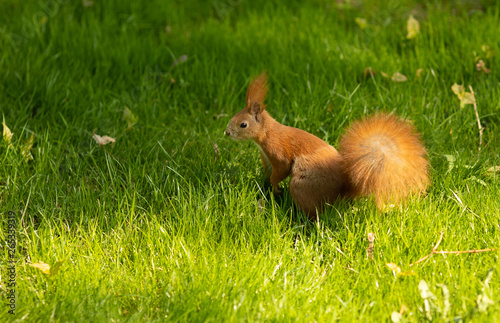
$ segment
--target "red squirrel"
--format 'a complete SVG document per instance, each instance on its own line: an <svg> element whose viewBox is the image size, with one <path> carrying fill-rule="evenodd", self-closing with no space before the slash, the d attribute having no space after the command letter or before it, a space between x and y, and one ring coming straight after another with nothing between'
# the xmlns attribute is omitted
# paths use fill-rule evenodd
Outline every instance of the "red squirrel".
<svg viewBox="0 0 500 323"><path fill-rule="evenodd" d="M280 124L269 115L264 104L268 90L267 72L263 72L250 82L246 97L245 108L232 117L225 131L226 135L236 140L251 140L258 146L264 171L270 178L274 194L280 194L278 184L291 175L289 187L294 202L309 218L315 218L318 212L323 210L325 203L333 203L339 198L345 198L361 196L373 196L378 209L383 209L392 204L396 205L402 202L412 194L424 194L429 181L429 167L426 150L412 125L394 116L380 113L368 118L354 123L340 139L339 151L321 139L303 130Z"/></svg>

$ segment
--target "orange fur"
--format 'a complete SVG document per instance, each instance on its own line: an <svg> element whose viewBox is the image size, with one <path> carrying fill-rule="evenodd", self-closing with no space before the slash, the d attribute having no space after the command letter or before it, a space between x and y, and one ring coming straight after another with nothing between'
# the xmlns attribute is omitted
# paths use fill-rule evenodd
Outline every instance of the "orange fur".
<svg viewBox="0 0 500 323"><path fill-rule="evenodd" d="M393 116L380 114L356 123L350 127L340 141L340 154L335 148L319 138L302 130L280 124L268 114L263 103L267 94L267 76L264 71L252 81L247 92L246 107L232 118L224 132L235 140L251 140L257 144L261 152L261 159L266 173L270 173L270 180L275 194L279 193L278 184L290 175L290 191L296 205L312 218L323 209L325 203L334 203L339 197L374 196L377 205L380 209L387 205L400 203L411 195L424 193L429 181L426 151L413 127L409 124Z"/></svg>
<svg viewBox="0 0 500 323"><path fill-rule="evenodd" d="M377 205L380 209L389 204L397 204L404 200L410 195L424 193L429 183L429 165L426 156L426 151L412 125L391 115L379 114L370 118L354 123L341 139L339 150L343 157L342 166L356 195L373 195Z"/></svg>
<svg viewBox="0 0 500 323"><path fill-rule="evenodd" d="M264 101L267 96L268 88L268 78L267 73L268 72L264 71L255 78L254 78L249 86L246 96L246 105L251 106L255 102L262 105Z"/></svg>

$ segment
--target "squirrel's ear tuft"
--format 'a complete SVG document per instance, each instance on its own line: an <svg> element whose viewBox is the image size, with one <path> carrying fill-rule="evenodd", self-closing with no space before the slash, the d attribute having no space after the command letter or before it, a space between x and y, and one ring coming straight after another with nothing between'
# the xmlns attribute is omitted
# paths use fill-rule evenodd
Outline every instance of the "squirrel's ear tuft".
<svg viewBox="0 0 500 323"><path fill-rule="evenodd" d="M265 109L265 105L263 103L267 96L268 88L268 79L267 72L265 71L261 73L256 77L252 80L247 91L246 100L246 104L253 112L255 103L258 103L262 110L261 113Z"/></svg>

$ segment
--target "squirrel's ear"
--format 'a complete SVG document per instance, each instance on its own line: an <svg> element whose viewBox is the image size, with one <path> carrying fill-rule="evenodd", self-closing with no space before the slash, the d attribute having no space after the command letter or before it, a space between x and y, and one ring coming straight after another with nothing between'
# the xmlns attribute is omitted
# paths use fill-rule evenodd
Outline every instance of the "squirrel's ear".
<svg viewBox="0 0 500 323"><path fill-rule="evenodd" d="M253 115L258 115L262 113L265 109L265 106L263 106L258 102L253 102L253 103L250 107L250 113Z"/></svg>

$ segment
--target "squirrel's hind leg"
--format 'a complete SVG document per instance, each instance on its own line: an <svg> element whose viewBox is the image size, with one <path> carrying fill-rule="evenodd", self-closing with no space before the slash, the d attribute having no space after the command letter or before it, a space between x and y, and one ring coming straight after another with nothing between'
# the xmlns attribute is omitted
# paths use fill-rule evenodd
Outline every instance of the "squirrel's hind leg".
<svg viewBox="0 0 500 323"><path fill-rule="evenodd" d="M290 184L290 191L295 204L307 215L313 220L317 213L322 211L325 203L333 203L342 193L344 185L344 181L342 173L340 170L340 156L336 150L321 150L313 155L303 156L296 158L292 170L292 174Z"/></svg>

